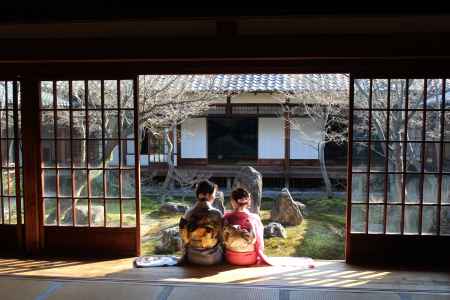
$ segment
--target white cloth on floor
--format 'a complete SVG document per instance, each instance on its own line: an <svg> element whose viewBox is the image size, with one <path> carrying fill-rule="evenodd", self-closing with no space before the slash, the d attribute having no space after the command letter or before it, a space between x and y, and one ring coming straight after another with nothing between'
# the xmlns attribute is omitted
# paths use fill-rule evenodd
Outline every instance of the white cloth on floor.
<svg viewBox="0 0 450 300"><path fill-rule="evenodd" d="M175 256L143 256L135 259L134 264L137 268L155 267L170 266L174 266L178 264L178 258Z"/></svg>

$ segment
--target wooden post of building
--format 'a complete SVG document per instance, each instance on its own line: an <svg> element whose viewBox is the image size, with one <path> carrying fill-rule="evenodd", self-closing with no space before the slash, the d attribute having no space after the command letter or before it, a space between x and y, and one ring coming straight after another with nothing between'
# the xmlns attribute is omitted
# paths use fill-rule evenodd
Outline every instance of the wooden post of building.
<svg viewBox="0 0 450 300"><path fill-rule="evenodd" d="M289 174L290 148L290 115L289 110L286 109L284 113L284 118L285 138L285 148L284 167L285 187L289 189ZM286 100L286 105L288 105L289 101L290 100Z"/></svg>
<svg viewBox="0 0 450 300"><path fill-rule="evenodd" d="M41 246L43 242L43 233L41 229L43 221L43 204L41 203L40 190L41 183L40 164L41 159L40 154L40 127L39 106L40 84L39 80L31 79L26 78L21 81L21 91L22 95L21 110L22 115L23 175L24 216L25 230L25 249L28 254L34 255L40 252Z"/></svg>
<svg viewBox="0 0 450 300"><path fill-rule="evenodd" d="M226 99L226 102L225 113L227 117L231 117L232 113L231 97L229 94Z"/></svg>
<svg viewBox="0 0 450 300"><path fill-rule="evenodd" d="M176 157L176 166L179 167L180 167L181 161L181 126L179 123L176 127L175 135L176 137L176 144L177 146L175 155Z"/></svg>
<svg viewBox="0 0 450 300"><path fill-rule="evenodd" d="M135 246L136 248L135 255L140 257L141 253L141 170L140 163L141 141L141 127L139 123L139 81L137 77L135 77L133 82L134 102L133 100L134 115L134 147L135 159L134 163L135 171L135 188L136 228L136 242Z"/></svg>

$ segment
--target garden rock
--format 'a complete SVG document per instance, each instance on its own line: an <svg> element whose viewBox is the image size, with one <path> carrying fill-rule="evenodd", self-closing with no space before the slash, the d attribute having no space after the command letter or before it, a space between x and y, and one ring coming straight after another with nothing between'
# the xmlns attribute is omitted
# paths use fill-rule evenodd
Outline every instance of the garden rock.
<svg viewBox="0 0 450 300"><path fill-rule="evenodd" d="M241 168L238 174L235 178L233 182L233 190L240 187L245 189L249 191L251 195L252 205L251 203L250 211L259 215L260 211L262 194L262 174L252 167L246 166Z"/></svg>
<svg viewBox="0 0 450 300"><path fill-rule="evenodd" d="M75 212L76 218L75 224L80 225L88 225L88 205L80 205L75 208ZM102 206L91 206L91 224L102 225L104 224L104 211ZM63 213L62 222L64 224L72 224L72 206Z"/></svg>
<svg viewBox="0 0 450 300"><path fill-rule="evenodd" d="M285 228L284 228L282 224L274 222L272 222L270 223L264 227L264 238L278 237L285 238L283 239L287 238L287 232Z"/></svg>
<svg viewBox="0 0 450 300"><path fill-rule="evenodd" d="M307 206L303 203L298 201L294 201L295 203L302 213L304 213L304 211L306 207Z"/></svg>
<svg viewBox="0 0 450 300"><path fill-rule="evenodd" d="M303 217L308 216L308 210L306 209L306 205L303 203L299 201L294 201L297 206L300 210L301 213Z"/></svg>
<svg viewBox="0 0 450 300"><path fill-rule="evenodd" d="M163 214L174 214L185 213L189 207L185 204L175 203L171 202L167 202L167 203L162 204L159 209L159 212Z"/></svg>
<svg viewBox="0 0 450 300"><path fill-rule="evenodd" d="M277 199L275 201L271 211L271 221L280 223L286 226L296 226L301 224L303 220L303 216L299 207L292 197L288 189L282 189L280 197Z"/></svg>
<svg viewBox="0 0 450 300"><path fill-rule="evenodd" d="M181 250L182 248L182 242L179 233L179 229L176 227L172 227L161 231L162 235L161 240L159 245L157 245L155 250L157 254L169 254L174 253Z"/></svg>
<svg viewBox="0 0 450 300"><path fill-rule="evenodd" d="M218 191L216 194L216 195L215 199L213 203L213 207L214 207L221 211L222 213L223 214L225 210L224 205L224 193L222 191Z"/></svg>

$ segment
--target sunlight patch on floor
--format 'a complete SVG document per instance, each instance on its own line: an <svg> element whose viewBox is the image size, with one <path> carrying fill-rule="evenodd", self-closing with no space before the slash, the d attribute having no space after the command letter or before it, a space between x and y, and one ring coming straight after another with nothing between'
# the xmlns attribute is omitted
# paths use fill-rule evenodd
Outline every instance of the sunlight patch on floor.
<svg viewBox="0 0 450 300"><path fill-rule="evenodd" d="M8 260L4 259L0 261L0 275L14 275L31 276L54 277L83 278L94 278L104 276L108 274L128 270L132 268L132 259L121 259L106 261L85 261L53 260L49 261L43 260Z"/></svg>

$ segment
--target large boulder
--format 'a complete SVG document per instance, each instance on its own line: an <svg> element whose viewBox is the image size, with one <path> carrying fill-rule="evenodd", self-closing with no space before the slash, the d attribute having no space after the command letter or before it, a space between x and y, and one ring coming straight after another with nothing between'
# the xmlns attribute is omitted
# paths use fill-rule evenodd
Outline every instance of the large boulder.
<svg viewBox="0 0 450 300"><path fill-rule="evenodd" d="M158 254L169 254L174 253L181 250L182 248L182 243L178 227L172 227L161 231L162 234L161 239L159 245L156 246L155 251Z"/></svg>
<svg viewBox="0 0 450 300"><path fill-rule="evenodd" d="M162 204L159 209L159 212L162 214L175 214L184 213L188 210L189 206L185 204L169 202Z"/></svg>
<svg viewBox="0 0 450 300"><path fill-rule="evenodd" d="M219 210L224 214L225 209L224 204L224 193L222 191L218 191L216 194L216 195L215 199L213 203L213 207L217 208Z"/></svg>
<svg viewBox="0 0 450 300"><path fill-rule="evenodd" d="M278 237L285 238L283 239L287 238L287 232L285 228L284 228L282 224L274 222L272 222L270 223L264 227L264 238Z"/></svg>
<svg viewBox="0 0 450 300"><path fill-rule="evenodd" d="M275 200L271 212L271 221L280 223L286 226L295 226L300 225L303 221L303 216L298 204L294 200L291 195L288 189L284 188L282 190L279 198Z"/></svg>
<svg viewBox="0 0 450 300"><path fill-rule="evenodd" d="M262 194L262 174L252 167L248 166L244 166L246 167L242 167L237 175L234 179L233 186L233 190L240 187L245 189L249 191L251 195L252 205L251 203L250 211L259 215L260 211Z"/></svg>

